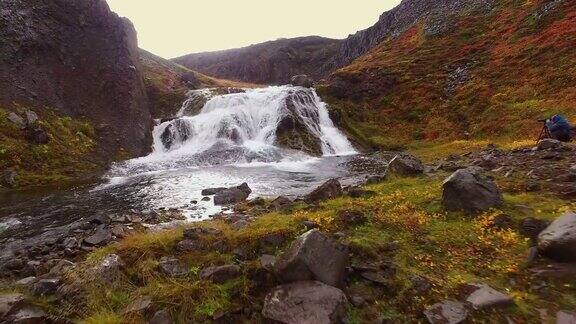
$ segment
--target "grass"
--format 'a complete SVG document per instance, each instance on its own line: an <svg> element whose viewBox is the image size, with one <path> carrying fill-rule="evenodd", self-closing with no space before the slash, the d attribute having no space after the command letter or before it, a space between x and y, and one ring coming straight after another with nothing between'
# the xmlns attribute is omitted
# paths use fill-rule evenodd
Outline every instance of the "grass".
<svg viewBox="0 0 576 324"><path fill-rule="evenodd" d="M389 287L384 289L372 286L364 281L353 279L348 288L350 293L365 296L369 303L350 310L349 316L352 323L361 323L382 318L403 322L416 322L424 308L446 298L459 299L462 284L470 282L483 282L510 294L517 304L504 312L497 311L475 314L477 320L489 322L503 321L505 313L520 321L531 322L539 307L551 311L576 308L575 287L568 282L533 278L524 263L529 241L518 234L517 225L526 215L524 205L533 207L535 217L552 220L565 210L576 208L575 205L544 193L505 193L505 206L474 217L444 211L440 203L442 179L445 173L431 178L392 178L382 183L368 186L376 195L361 199L343 198L327 201L312 210L301 203L288 213L266 213L256 219L245 229L235 231L222 221L208 221L188 226L202 226L220 229L222 234L215 236L207 235L201 238L209 244L222 239L231 249L221 252L208 250L177 254L173 246L182 238L183 228L165 231L135 234L114 245L93 252L76 272L82 277L82 271L89 269L109 253L118 253L126 264L126 276L121 282L105 286L93 277L86 281L87 306L71 311L85 323L115 323L136 321L140 319L126 316L121 312L131 301L142 296L149 296L158 308L167 308L179 322L208 322L218 313L262 304L265 294L275 283L269 282L270 287L252 280L252 273L258 269L258 261L247 261L243 266L244 276L221 285L201 280L198 271L207 266L228 264L237 259L230 251L237 247L248 247L255 252L254 258L263 253L280 254L296 236L304 232L303 220L315 221L323 232L330 233L342 232L346 234L342 241L350 246L353 263L392 263L396 269L396 274ZM185 278L168 278L158 271L158 262L162 256L177 257L191 269ZM348 225L337 216L342 212L350 210L362 211L368 219L364 224ZM432 285L432 290L422 294L414 294L410 278L415 275L426 278ZM262 238L278 234L286 237L286 242L270 250L260 244ZM515 225L510 229L498 229L493 227L494 218L503 214L510 216ZM257 312L244 319L253 322L262 322L261 315ZM533 290L533 285L542 281L546 283L544 290Z"/></svg>

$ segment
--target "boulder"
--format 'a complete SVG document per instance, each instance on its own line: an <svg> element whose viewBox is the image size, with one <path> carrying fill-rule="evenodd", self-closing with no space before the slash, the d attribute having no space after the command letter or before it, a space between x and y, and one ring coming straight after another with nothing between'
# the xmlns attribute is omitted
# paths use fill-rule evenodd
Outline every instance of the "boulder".
<svg viewBox="0 0 576 324"><path fill-rule="evenodd" d="M338 213L337 218L340 222L348 226L354 226L362 224L366 222L367 218L365 214L363 212L355 210L343 210Z"/></svg>
<svg viewBox="0 0 576 324"><path fill-rule="evenodd" d="M105 257L100 264L95 267L95 271L102 281L109 283L113 282L117 279L122 276L122 269L124 266L124 264L118 255L114 254L110 254Z"/></svg>
<svg viewBox="0 0 576 324"><path fill-rule="evenodd" d="M147 313L151 310L153 305L152 300L148 297L143 297L134 301L130 304L124 309L123 313L127 315L130 314L143 314Z"/></svg>
<svg viewBox="0 0 576 324"><path fill-rule="evenodd" d="M67 260L61 259L63 260L58 260L54 266L50 269L49 274L50 276L59 277L57 276L62 276L67 273L70 269L73 269L76 265L72 262Z"/></svg>
<svg viewBox="0 0 576 324"><path fill-rule="evenodd" d="M459 302L447 300L433 305L429 308L424 311L424 314L430 324L458 324L463 322L468 318L469 313L464 304Z"/></svg>
<svg viewBox="0 0 576 324"><path fill-rule="evenodd" d="M228 188L219 187L217 188L210 188L202 190L201 194L204 196L209 196L214 195L227 189Z"/></svg>
<svg viewBox="0 0 576 324"><path fill-rule="evenodd" d="M271 202L270 207L272 209L282 212L288 210L292 205L292 200L286 197L282 196L280 196Z"/></svg>
<svg viewBox="0 0 576 324"><path fill-rule="evenodd" d="M550 225L550 222L544 220L531 217L523 219L520 225L520 233L531 240L532 243L537 243L538 237L540 233Z"/></svg>
<svg viewBox="0 0 576 324"><path fill-rule="evenodd" d="M149 324L170 324L174 323L174 322L170 313L168 310L160 310L155 313L151 319L150 318Z"/></svg>
<svg viewBox="0 0 576 324"><path fill-rule="evenodd" d="M556 324L576 324L576 313L574 312L562 311L558 311L556 317Z"/></svg>
<svg viewBox="0 0 576 324"><path fill-rule="evenodd" d="M232 229L236 230L240 230L245 228L249 226L251 224L247 221L242 219L235 222L230 225Z"/></svg>
<svg viewBox="0 0 576 324"><path fill-rule="evenodd" d="M316 280L332 286L339 287L343 286L349 261L348 251L346 247L323 234L319 230L314 229L300 236L290 247L285 253L281 255L275 264L275 270L281 280L285 282L289 282L311 280Z"/></svg>
<svg viewBox="0 0 576 324"><path fill-rule="evenodd" d="M0 173L0 185L8 188L12 188L16 186L17 182L16 178L17 178L18 174L16 170L12 168L8 168Z"/></svg>
<svg viewBox="0 0 576 324"><path fill-rule="evenodd" d="M414 156L407 154L403 154L401 155L397 155L389 162L388 166L388 170L394 174L404 177L417 176L424 173L424 167L422 163L419 159Z"/></svg>
<svg viewBox="0 0 576 324"><path fill-rule="evenodd" d="M52 295L52 294L56 293L57 289L60 284L60 280L58 279L41 279L33 285L33 289L32 290L35 295L40 296Z"/></svg>
<svg viewBox="0 0 576 324"><path fill-rule="evenodd" d="M242 273L241 268L236 265L226 265L222 266L209 267L204 269L200 272L200 278L203 279L210 280L215 283L220 284L232 279L239 277Z"/></svg>
<svg viewBox="0 0 576 324"><path fill-rule="evenodd" d="M538 248L541 254L555 260L563 262L576 262L576 213L572 212L568 212L557 219L539 234L538 239Z"/></svg>
<svg viewBox="0 0 576 324"><path fill-rule="evenodd" d="M446 209L450 211L463 211L469 213L477 213L485 211L503 204L502 194L492 179L485 174L482 169L475 167L469 167L469 168L458 170L443 182L443 204Z"/></svg>
<svg viewBox="0 0 576 324"><path fill-rule="evenodd" d="M26 121L21 117L15 113L13 112L12 112L7 116L8 120L14 124L14 125L20 129L25 129L26 127Z"/></svg>
<svg viewBox="0 0 576 324"><path fill-rule="evenodd" d="M47 316L44 311L40 309L31 307L27 307L22 309L16 313L14 315L10 316L9 323L18 324L42 324L47 323Z"/></svg>
<svg viewBox="0 0 576 324"><path fill-rule="evenodd" d="M274 266L277 260L276 256L270 255L262 255L260 258L260 264L262 268L268 270L268 271L272 271L274 270Z"/></svg>
<svg viewBox="0 0 576 324"><path fill-rule="evenodd" d="M33 111L29 110L26 110L25 114L26 118L26 123L29 125L34 125L39 119L38 115Z"/></svg>
<svg viewBox="0 0 576 324"><path fill-rule="evenodd" d="M90 236L84 239L84 242L89 245L94 246L105 244L112 240L112 235L111 231L107 228L103 226L100 226L93 235Z"/></svg>
<svg viewBox="0 0 576 324"><path fill-rule="evenodd" d="M544 139L539 142L538 143L536 149L539 150L543 150L556 149L563 146L564 144L558 140L552 139L548 138L550 139Z"/></svg>
<svg viewBox="0 0 576 324"><path fill-rule="evenodd" d="M177 258L162 257L159 263L159 267L162 273L171 277L180 277L188 275L188 267L182 264Z"/></svg>
<svg viewBox="0 0 576 324"><path fill-rule="evenodd" d="M340 183L337 179L331 179L326 182L305 197L305 201L308 203L316 203L330 199L341 197L343 193L342 187Z"/></svg>
<svg viewBox="0 0 576 324"><path fill-rule="evenodd" d="M468 284L465 289L472 291L468 297L466 298L466 302L470 304L474 310L479 310L486 309L490 308L508 306L513 304L513 299L509 296L498 291L487 285L483 284Z"/></svg>
<svg viewBox="0 0 576 324"><path fill-rule="evenodd" d="M24 306L25 302L25 295L18 293L14 293L10 294L6 294L0 295L0 320Z"/></svg>
<svg viewBox="0 0 576 324"><path fill-rule="evenodd" d="M50 142L50 138L48 134L45 130L40 127L30 127L26 129L26 137L27 141L33 144L40 145L47 144Z"/></svg>
<svg viewBox="0 0 576 324"><path fill-rule="evenodd" d="M315 281L302 281L276 287L266 296L264 306L262 313L265 318L282 323L291 324L322 324L341 323L347 313L348 303L346 296L340 289Z"/></svg>
<svg viewBox="0 0 576 324"><path fill-rule="evenodd" d="M291 78L291 85L295 86L299 86L307 88L312 88L314 85L314 80L307 75L296 75Z"/></svg>
<svg viewBox="0 0 576 324"><path fill-rule="evenodd" d="M229 188L225 190L218 192L214 197L214 205L226 205L235 204L246 200L249 196L252 191L246 183L243 183L242 185L235 187Z"/></svg>
<svg viewBox="0 0 576 324"><path fill-rule="evenodd" d="M185 239L179 242L178 242L176 246L176 250L180 252L188 252L202 250L206 247L204 243L203 242L198 240Z"/></svg>

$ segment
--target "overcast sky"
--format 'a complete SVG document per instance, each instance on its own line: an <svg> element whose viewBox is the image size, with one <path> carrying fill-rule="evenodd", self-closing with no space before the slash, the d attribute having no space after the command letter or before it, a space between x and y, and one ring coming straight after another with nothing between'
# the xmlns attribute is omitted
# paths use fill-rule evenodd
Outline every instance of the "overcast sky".
<svg viewBox="0 0 576 324"><path fill-rule="evenodd" d="M401 0L355 0L351 1L333 0L202 0L164 0L160 1L146 0L107 0L111 8L120 15L129 18L134 24L138 32L140 47L166 58L171 58L190 53L235 48L280 38L316 35L334 38L345 38L350 34L370 26L376 22L380 14L398 4Z"/></svg>

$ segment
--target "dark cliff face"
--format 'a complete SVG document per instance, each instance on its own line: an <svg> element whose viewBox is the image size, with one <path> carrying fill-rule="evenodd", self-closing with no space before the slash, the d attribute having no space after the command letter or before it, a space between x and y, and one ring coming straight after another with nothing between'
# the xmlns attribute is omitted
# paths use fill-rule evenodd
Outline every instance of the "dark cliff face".
<svg viewBox="0 0 576 324"><path fill-rule="evenodd" d="M136 33L131 23L111 12L104 0L67 1L63 0L1 0L0 5L0 94L0 103L6 104L17 103L40 109L54 109L63 114L76 118L85 118L91 121L96 128L99 139L99 155L110 158L124 148L130 155L142 155L150 148L150 130L152 123L140 68Z"/></svg>
<svg viewBox="0 0 576 324"><path fill-rule="evenodd" d="M344 40L341 45L335 57L326 70L331 70L345 66L349 64L354 60L367 52L389 37L394 38L400 35L420 21L425 24L425 30L428 35L433 35L448 27L450 15L461 14L478 10L489 10L492 6L495 0L403 0L398 6L382 14L376 24L366 30L360 31Z"/></svg>
<svg viewBox="0 0 576 324"><path fill-rule="evenodd" d="M324 64L333 58L341 41L319 37L303 37L299 38L276 40L243 48L214 52L191 54L173 60L187 67L212 76L241 81L262 84L288 84L292 75L306 74L318 80L325 75Z"/></svg>

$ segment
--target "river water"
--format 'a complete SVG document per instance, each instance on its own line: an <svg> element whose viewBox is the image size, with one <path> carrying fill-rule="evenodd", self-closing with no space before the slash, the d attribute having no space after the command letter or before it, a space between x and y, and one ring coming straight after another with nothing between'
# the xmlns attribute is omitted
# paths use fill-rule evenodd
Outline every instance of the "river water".
<svg viewBox="0 0 576 324"><path fill-rule="evenodd" d="M61 192L39 192L0 195L0 243L9 239L29 237L50 229L101 213L116 214L167 209L178 209L191 220L203 219L222 211L210 201L202 201L201 190L210 187L231 187L247 182L253 191L251 197L302 196L330 178L340 178L344 184L353 184L364 176L359 172L353 172L346 166L358 154L351 144L330 120L327 108L313 90L286 86L260 89L225 95L214 95L207 90L192 92L175 119L157 125L154 130L153 152L147 156L113 165L101 183L76 188ZM313 157L298 150L281 148L275 145L277 127L287 115L300 122L319 140L323 156ZM190 113L190 104L197 101L199 95L208 96L199 112Z"/></svg>

